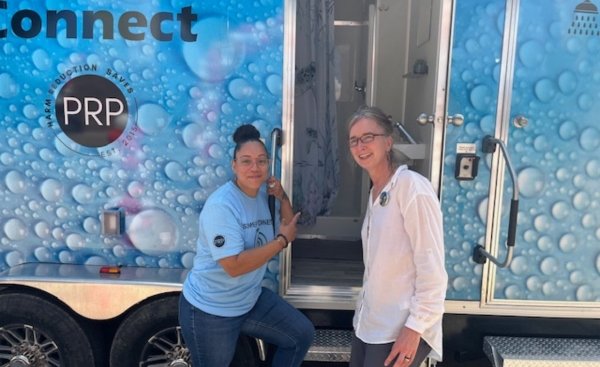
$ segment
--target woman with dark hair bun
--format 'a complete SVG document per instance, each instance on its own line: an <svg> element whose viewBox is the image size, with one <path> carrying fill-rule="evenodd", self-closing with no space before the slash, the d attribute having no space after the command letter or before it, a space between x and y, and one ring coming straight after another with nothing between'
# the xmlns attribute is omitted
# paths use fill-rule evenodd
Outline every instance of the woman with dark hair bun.
<svg viewBox="0 0 600 367"><path fill-rule="evenodd" d="M193 365L200 367L228 367L233 358L239 333L260 338L276 347L272 366L285 367L300 366L314 336L314 327L304 315L270 290L260 286L266 270L267 262L287 246L296 237L296 223L300 213L294 215L290 200L276 177L268 177L269 155L257 129L251 125L242 125L234 132L233 139L236 144L232 164L235 178L217 189L206 201L199 218L199 233L193 267L185 280L180 301L179 320L184 338L192 356ZM280 203L280 224L278 233L274 233L272 221L268 207L267 195L273 195Z"/></svg>
<svg viewBox="0 0 600 367"><path fill-rule="evenodd" d="M238 145L239 144L248 141L253 140L263 143L260 139L260 134L258 130L254 126L249 124L245 124L238 127L234 133L233 138L234 142ZM236 145L236 151L240 148ZM265 150L266 153L266 147Z"/></svg>

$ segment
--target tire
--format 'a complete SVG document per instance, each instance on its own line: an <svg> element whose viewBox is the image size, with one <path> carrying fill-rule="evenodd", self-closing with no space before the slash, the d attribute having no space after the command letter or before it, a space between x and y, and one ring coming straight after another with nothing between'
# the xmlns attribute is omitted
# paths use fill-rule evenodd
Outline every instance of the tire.
<svg viewBox="0 0 600 367"><path fill-rule="evenodd" d="M0 365L43 367L70 367L95 366L92 346L85 331L69 313L55 303L33 294L13 293L0 294Z"/></svg>
<svg viewBox="0 0 600 367"><path fill-rule="evenodd" d="M192 366L189 350L185 346L178 322L178 295L154 300L142 306L126 317L117 329L110 352L110 367L132 367L136 366L143 367L155 366L174 367L188 367ZM259 366L250 341L247 337L240 337L234 359L230 367L254 367Z"/></svg>

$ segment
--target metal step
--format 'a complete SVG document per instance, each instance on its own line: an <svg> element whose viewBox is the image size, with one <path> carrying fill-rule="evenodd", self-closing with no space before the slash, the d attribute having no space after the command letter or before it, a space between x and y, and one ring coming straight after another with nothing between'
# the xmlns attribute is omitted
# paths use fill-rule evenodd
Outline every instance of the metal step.
<svg viewBox="0 0 600 367"><path fill-rule="evenodd" d="M484 351L492 363L494 367L600 367L600 339L547 338L485 336L484 341Z"/></svg>
<svg viewBox="0 0 600 367"><path fill-rule="evenodd" d="M350 362L350 349L352 337L352 330L339 330L317 329L313 343L305 357L306 361L340 362Z"/></svg>

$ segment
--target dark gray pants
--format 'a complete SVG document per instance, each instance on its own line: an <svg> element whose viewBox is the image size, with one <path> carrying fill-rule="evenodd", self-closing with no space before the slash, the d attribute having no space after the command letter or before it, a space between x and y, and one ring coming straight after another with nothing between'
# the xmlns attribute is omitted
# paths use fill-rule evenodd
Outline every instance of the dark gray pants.
<svg viewBox="0 0 600 367"><path fill-rule="evenodd" d="M385 360L391 351L392 347L394 343L380 344L369 344L365 343L354 335L352 341L350 367L383 367ZM431 347L421 338L416 354L410 367L418 367L425 359L431 350Z"/></svg>

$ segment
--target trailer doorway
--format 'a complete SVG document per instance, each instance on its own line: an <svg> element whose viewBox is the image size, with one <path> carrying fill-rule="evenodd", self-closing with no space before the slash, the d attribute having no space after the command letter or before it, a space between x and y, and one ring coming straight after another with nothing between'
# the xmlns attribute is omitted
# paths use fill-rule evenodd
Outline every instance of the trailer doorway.
<svg viewBox="0 0 600 367"><path fill-rule="evenodd" d="M352 309L362 282L363 265L360 233L370 187L368 176L352 161L347 144L347 120L358 107L365 104L378 106L403 125L414 142L405 134L395 136L397 146L406 156L407 164L431 179L437 190L439 185L444 126L446 74L450 36L451 1L427 0L384 1L380 0L299 0L287 2L286 55L284 82L284 98L283 119L284 139L282 177L287 190L292 193L294 208L303 212L296 242L282 255L280 289L283 295L298 307ZM431 123L419 124L416 118L424 114Z"/></svg>

